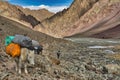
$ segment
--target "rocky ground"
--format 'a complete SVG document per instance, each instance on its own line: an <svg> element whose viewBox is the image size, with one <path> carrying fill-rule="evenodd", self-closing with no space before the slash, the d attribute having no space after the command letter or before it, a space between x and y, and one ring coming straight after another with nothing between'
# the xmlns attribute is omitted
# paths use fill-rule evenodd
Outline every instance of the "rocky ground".
<svg viewBox="0 0 120 80"><path fill-rule="evenodd" d="M0 80L120 80L120 43L119 39L117 40L111 39L107 40L90 38L74 38L66 39L70 41L68 41L61 39L57 39L38 32L36 31L34 31L16 22L10 20L3 17L0 17ZM4 40L7 35L14 35L16 34L28 34L29 37L38 41L42 44L44 49L43 53L39 55L35 55L35 63L36 63L34 67L28 66L28 70L29 74L21 73L23 74L18 74L15 70L15 64L14 59L7 55L5 52ZM48 61L45 56L48 52L50 54L49 56L51 60ZM61 54L59 59L58 59L56 54L59 50ZM59 65L55 65L59 62L60 60L60 64Z"/></svg>
<svg viewBox="0 0 120 80"><path fill-rule="evenodd" d="M0 80L120 80L120 45L120 41L118 40L105 40L99 39L88 38L76 39L72 38L66 40L72 40L71 44L62 45L62 44L54 42L55 43L51 45L47 44L44 46L45 48L43 52L43 54L50 53L53 58L54 58L61 61L59 65L56 65L54 60L52 61L48 61L45 57L44 55L36 55L35 62L36 63L34 67L28 67L29 74L24 74L26 73L19 74L16 72L15 71L14 67L15 65L14 60L10 57L4 52L4 47L1 43L0 48ZM61 53L61 54L59 59L57 59L57 58L56 54L59 49Z"/></svg>

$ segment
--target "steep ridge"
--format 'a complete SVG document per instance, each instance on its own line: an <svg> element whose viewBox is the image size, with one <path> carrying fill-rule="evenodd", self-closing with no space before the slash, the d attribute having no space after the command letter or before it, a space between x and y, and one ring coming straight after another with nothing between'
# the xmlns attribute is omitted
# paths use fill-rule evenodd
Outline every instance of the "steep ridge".
<svg viewBox="0 0 120 80"><path fill-rule="evenodd" d="M45 28L41 28L39 24L36 28L36 29L40 31L48 34L55 37L67 37L72 36L72 37L77 35L77 37L80 36L85 36L90 37L88 36L94 37L96 36L93 36L98 34L98 33L102 35L101 33L103 32L107 34L108 30L110 29L114 29L114 27L118 26L120 23L120 12L120 0L91 0L93 1L87 0L74 0L74 1L68 9L58 13L50 18L43 21L42 24ZM110 35L104 36L105 35L101 36L105 38L110 38L109 36ZM118 31L116 31L116 34L118 34ZM112 38L116 38L114 35ZM97 37L99 38L99 35L95 37ZM111 31L113 30L109 30ZM104 32L105 31L107 32Z"/></svg>
<svg viewBox="0 0 120 80"><path fill-rule="evenodd" d="M95 37L94 35L96 35L96 37L101 38L103 37L104 38L116 38L116 36L114 35L109 35L108 31L111 31L111 34L114 30L112 32L112 28L113 29L117 27L115 26L119 27L118 26L120 23L120 1L118 0L110 1L106 0L105 2L105 0L103 1L101 0L100 2L95 4L86 14L85 12L85 15L81 17L81 18L78 22L77 21L73 27L76 26L78 26L76 30L74 29L72 30L71 28L70 32L69 30L67 34L70 36L71 35L78 34L73 37L77 36L76 37L80 36L78 37L83 36L88 36ZM118 33L120 29L117 30L115 29L116 30L115 34L120 34ZM106 37L104 33L103 35L103 32L107 34L107 35ZM100 35L97 35L98 34Z"/></svg>
<svg viewBox="0 0 120 80"><path fill-rule="evenodd" d="M37 30L38 30L40 31L48 34L55 37L61 37L62 33L67 32L65 31L71 27L68 27L72 25L78 20L79 20L80 17L91 8L93 4L97 2L99 0L95 0L89 1L91 0L87 1L89 0L74 0L74 1L71 6L67 9L63 10L63 11L58 13L51 17L47 19L42 22L42 26L43 25L46 27L43 29L38 29L41 28L40 25L38 25Z"/></svg>

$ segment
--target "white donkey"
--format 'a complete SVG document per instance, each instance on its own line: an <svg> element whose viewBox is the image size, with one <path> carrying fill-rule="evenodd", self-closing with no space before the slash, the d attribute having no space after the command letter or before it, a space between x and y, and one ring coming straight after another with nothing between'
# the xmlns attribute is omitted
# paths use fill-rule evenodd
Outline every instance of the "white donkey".
<svg viewBox="0 0 120 80"><path fill-rule="evenodd" d="M21 74L21 68L24 67L24 70L26 74L28 73L27 68L28 63L30 63L32 65L36 64L34 63L34 59L35 53L38 54L41 52L42 52L43 48L43 46L38 44L40 43L36 42L38 41L32 40L32 41L32 46L31 46L27 48L21 48L21 52L20 56L15 58L15 61L17 65L16 67L16 71L19 71L17 72Z"/></svg>
<svg viewBox="0 0 120 80"><path fill-rule="evenodd" d="M34 55L34 50L30 50L26 48L21 48L21 55L20 56L15 58L15 61L17 66L16 67L16 72L17 70L20 75L21 73L21 68L24 67L24 70L27 75L28 73L28 72L27 68L28 64L34 65L35 64L34 61L34 57L35 53Z"/></svg>

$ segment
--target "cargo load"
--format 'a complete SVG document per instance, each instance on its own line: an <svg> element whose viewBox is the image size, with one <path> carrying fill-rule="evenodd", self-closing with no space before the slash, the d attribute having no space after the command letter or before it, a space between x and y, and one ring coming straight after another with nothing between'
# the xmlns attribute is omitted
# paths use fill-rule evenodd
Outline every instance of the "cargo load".
<svg viewBox="0 0 120 80"><path fill-rule="evenodd" d="M19 44L11 43L7 46L6 47L6 53L9 55L13 57L17 57L21 55L20 54L21 49Z"/></svg>
<svg viewBox="0 0 120 80"><path fill-rule="evenodd" d="M20 35L15 35L15 38L13 39L13 43L17 43L18 44L22 47L26 47L27 48L31 46L32 46L32 41L28 36Z"/></svg>
<svg viewBox="0 0 120 80"><path fill-rule="evenodd" d="M5 46L10 45L8 44L12 43L12 40L16 37L14 36L6 36L5 41Z"/></svg>

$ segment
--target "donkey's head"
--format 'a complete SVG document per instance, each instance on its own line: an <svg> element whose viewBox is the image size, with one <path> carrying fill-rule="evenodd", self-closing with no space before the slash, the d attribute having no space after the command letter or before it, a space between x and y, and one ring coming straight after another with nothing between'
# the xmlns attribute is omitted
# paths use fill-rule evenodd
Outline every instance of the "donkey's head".
<svg viewBox="0 0 120 80"><path fill-rule="evenodd" d="M40 45L35 47L34 46L34 50L36 54L42 53L43 47L44 46Z"/></svg>

